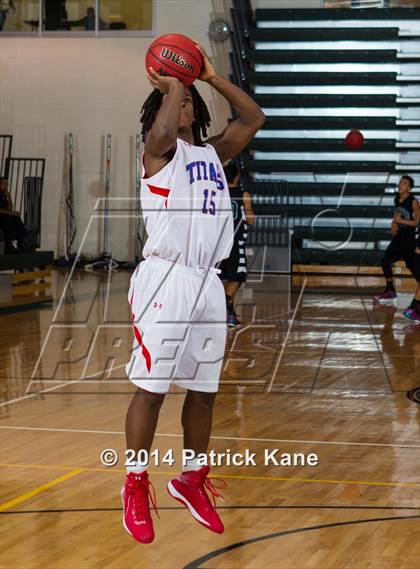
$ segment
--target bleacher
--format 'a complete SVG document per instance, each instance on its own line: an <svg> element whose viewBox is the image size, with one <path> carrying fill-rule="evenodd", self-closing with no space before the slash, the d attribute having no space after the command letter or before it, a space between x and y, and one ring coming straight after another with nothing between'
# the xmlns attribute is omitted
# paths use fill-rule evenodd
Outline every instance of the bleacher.
<svg viewBox="0 0 420 569"><path fill-rule="evenodd" d="M45 167L45 158L26 158L13 156L13 137L9 135L0 135L0 175L7 178L9 182L9 189L15 210L19 211L28 233L27 239L28 251L17 254L4 254L4 238L0 231L0 311L6 311L24 308L51 301L52 297L49 291L51 284L48 278L52 275L48 266L53 264L53 251L41 250L41 223L42 201Z"/></svg>
<svg viewBox="0 0 420 569"><path fill-rule="evenodd" d="M293 263L377 265L389 238L393 194L402 173L410 174L420 188L420 51L418 47L420 32L420 8L361 9L258 9L252 12L249 2L234 1L231 63L233 80L243 88L248 89L267 115L267 122L241 158L241 164L254 180L253 191L258 194L258 181L271 181L273 194L280 179L288 186L288 223L293 232ZM345 146L345 135L352 129L360 130L366 136L362 150L352 151Z"/></svg>

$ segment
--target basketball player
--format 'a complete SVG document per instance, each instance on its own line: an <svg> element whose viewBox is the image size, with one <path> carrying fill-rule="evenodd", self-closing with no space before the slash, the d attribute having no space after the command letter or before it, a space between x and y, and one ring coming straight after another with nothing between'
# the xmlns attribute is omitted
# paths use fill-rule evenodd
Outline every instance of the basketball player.
<svg viewBox="0 0 420 569"><path fill-rule="evenodd" d="M182 411L184 449L191 449L195 454L207 452L212 423L212 414L224 352L226 336L225 296L223 286L214 267L222 259L228 257L233 242L233 223L229 192L221 164L239 153L253 138L264 122L265 116L256 103L240 89L218 74L202 48L198 46L203 56L204 64L200 79L220 93L236 111L238 118L230 123L222 133L203 142L211 119L206 106L194 85L186 89L178 79L159 75L150 67L148 78L154 89L143 105L141 117L144 146L141 192L142 206L148 238L143 250L143 260L132 275L129 292L135 338L131 361L126 366L127 374L137 389L129 407L126 420L127 447L136 453L141 449L149 453L152 444L161 406L172 383L187 389ZM188 461L181 474L168 483L168 493L189 509L195 520L213 532L222 533L225 528L216 511L215 497L220 495L208 478L209 467L200 465L198 459L194 457ZM138 542L149 543L155 538L149 506L149 496L156 511L154 492L148 477L147 461L135 460L128 470L125 484L122 490L124 527ZM211 503L207 491L213 496Z"/></svg>
<svg viewBox="0 0 420 569"><path fill-rule="evenodd" d="M409 175L405 175L400 179L398 192L394 200L394 215L391 227L392 240L385 252L382 262L383 271L386 281L385 292L375 295L375 300L379 302L393 301L397 296L393 282L393 276L392 265L397 261L403 259L407 267L418 280L415 274L415 241L416 227L420 221L420 209L418 201L411 193L414 183L413 179ZM415 302L414 299L411 307Z"/></svg>
<svg viewBox="0 0 420 569"><path fill-rule="evenodd" d="M420 228L418 228L417 238L415 251L414 270L414 276L417 281L417 287L415 295L413 300L410 306L404 311L403 315L407 318L415 321L416 322L420 322Z"/></svg>
<svg viewBox="0 0 420 569"><path fill-rule="evenodd" d="M241 324L234 309L234 298L242 283L246 282L247 270L245 251L248 225L255 225L255 216L252 206L251 196L248 191L243 191L239 185L239 173L235 163L229 163L224 168L226 179L228 183L232 207L234 222L234 240L231 252L229 258L222 261L219 266L221 271L220 278L225 281L225 286L227 317L227 323L229 327L234 327Z"/></svg>

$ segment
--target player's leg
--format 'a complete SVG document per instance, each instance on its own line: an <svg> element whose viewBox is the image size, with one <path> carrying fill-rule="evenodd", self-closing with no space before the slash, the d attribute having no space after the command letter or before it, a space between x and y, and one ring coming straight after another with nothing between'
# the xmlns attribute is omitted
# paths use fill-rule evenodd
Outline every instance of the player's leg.
<svg viewBox="0 0 420 569"><path fill-rule="evenodd" d="M148 478L148 456L154 437L160 409L165 395L148 393L141 389L138 389L131 401L126 418L126 437L128 453L127 457L130 463L127 467L127 474L125 483L121 491L121 495L123 503L123 524L128 533L135 539L141 543L151 543L154 538L154 532L153 523L150 512L150 500L157 514L154 490Z"/></svg>
<svg viewBox="0 0 420 569"><path fill-rule="evenodd" d="M236 326L240 324L238 317L234 308L235 296L241 285L241 283L235 280L230 280L225 283L226 306L227 316L227 322L228 326Z"/></svg>
<svg viewBox="0 0 420 569"><path fill-rule="evenodd" d="M137 458L139 450L144 450L148 454L151 448L156 428L160 410L165 396L164 394L160 394L148 392L138 387L132 399L126 415L126 438L127 448L135 452ZM128 467L128 471L141 472L147 469L147 465L139 464L136 466Z"/></svg>
<svg viewBox="0 0 420 569"><path fill-rule="evenodd" d="M237 326L241 324L234 308L234 302L235 296L242 283L246 281L246 277L247 269L245 251L245 240L243 236L239 236L235 241L229 258L226 264L226 270L227 282L225 285L226 303L227 311L227 322L228 326Z"/></svg>
<svg viewBox="0 0 420 569"><path fill-rule="evenodd" d="M224 526L216 510L215 496L220 496L208 477L210 469L206 461L202 461L199 455L207 452L212 427L213 409L223 360L226 338L224 291L221 281L215 275L205 294L205 308L192 326L186 352L179 370L179 378L175 379L176 384L187 388L187 394L184 403L182 415L182 423L184 431L184 451L190 453L190 458L186 461L181 474L168 483L168 493L186 506L196 521L212 531L222 534ZM212 495L213 503L209 499L208 491Z"/></svg>
<svg viewBox="0 0 420 569"><path fill-rule="evenodd" d="M126 481L121 493L124 507L123 518L124 527L136 540L142 543L151 543L154 538L153 522L150 513L149 497L156 511L156 507L153 488L148 478L148 457L153 440L158 420L159 412L163 402L165 395L147 392L138 388L130 403L126 418L126 434L127 450L134 456L129 456L131 465L127 466L127 474Z"/></svg>
<svg viewBox="0 0 420 569"><path fill-rule="evenodd" d="M393 281L393 271L392 267L394 263L402 258L402 254L399 236L398 236L392 240L385 252L381 263L383 272L386 282L385 290L381 293L375 295L375 299L379 302L384 302L394 300L397 296Z"/></svg>
<svg viewBox="0 0 420 569"><path fill-rule="evenodd" d="M203 457L207 452L212 428L213 410L216 393L211 393L188 390L184 403L182 415L182 422L184 433L184 451L189 456L183 466L182 472L168 483L168 491L170 495L188 508L194 519L206 528L216 533L223 533L224 526L216 510L215 497L221 496L208 477L210 469L207 463L203 461ZM208 492L212 495L213 503L209 500Z"/></svg>
<svg viewBox="0 0 420 569"><path fill-rule="evenodd" d="M225 289L226 313L226 319L228 326L234 326L240 323L234 309L234 298L236 293L240 286L240 283L235 279L236 275L239 257L239 245L237 237L235 236L231 251L229 257L223 261L220 265L221 272L220 277L225 283L224 285Z"/></svg>
<svg viewBox="0 0 420 569"><path fill-rule="evenodd" d="M227 281L225 285L225 293L227 297L228 295L233 302L236 293L240 287L241 283L237 281Z"/></svg>
<svg viewBox="0 0 420 569"><path fill-rule="evenodd" d="M148 478L148 454L151 448L161 406L172 381L176 357L176 351L173 346L183 335L183 330L178 330L177 322L185 320L185 315L178 312L183 306L174 302L172 297L178 289L178 283L172 278L167 277L164 269L152 261L145 261L133 277L130 285L129 298L132 314L134 336L132 356L126 367L127 374L137 390L131 401L126 418L126 435L130 461L127 467L127 477L122 493L124 508L124 528L140 543L150 543L154 538L153 522L150 514L149 499L156 510L153 488Z"/></svg>
<svg viewBox="0 0 420 569"><path fill-rule="evenodd" d="M420 322L420 277L417 282L417 286L416 290L415 295L411 304L404 312L404 316L416 322Z"/></svg>
<svg viewBox="0 0 420 569"><path fill-rule="evenodd" d="M412 258L408 258L406 262L408 267L411 271L413 275L417 282L416 292L412 301L409 307L403 313L405 317L420 323L420 248L415 248L414 254Z"/></svg>
<svg viewBox="0 0 420 569"><path fill-rule="evenodd" d="M216 393L211 393L188 390L184 403L182 413L182 424L184 436L184 448L193 450L195 454L203 453L207 452L212 427L213 411Z"/></svg>

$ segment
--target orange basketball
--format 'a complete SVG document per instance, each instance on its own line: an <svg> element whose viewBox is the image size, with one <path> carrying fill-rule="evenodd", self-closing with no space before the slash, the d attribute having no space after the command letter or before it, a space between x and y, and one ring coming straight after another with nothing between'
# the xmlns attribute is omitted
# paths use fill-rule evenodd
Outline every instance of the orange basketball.
<svg viewBox="0 0 420 569"><path fill-rule="evenodd" d="M168 75L180 79L186 87L191 85L200 74L203 63L203 59L193 40L181 34L169 34L158 37L149 47L145 58L146 70L151 67L158 73L162 75Z"/></svg>

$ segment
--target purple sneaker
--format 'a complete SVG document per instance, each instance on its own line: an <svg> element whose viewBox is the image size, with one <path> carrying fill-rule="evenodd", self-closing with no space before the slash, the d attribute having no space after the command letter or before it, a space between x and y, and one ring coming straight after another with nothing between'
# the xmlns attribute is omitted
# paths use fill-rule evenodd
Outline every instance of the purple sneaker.
<svg viewBox="0 0 420 569"><path fill-rule="evenodd" d="M235 312L233 311L232 313L228 313L227 316L227 323L228 327L235 327L240 325L241 323L237 316Z"/></svg>
<svg viewBox="0 0 420 569"><path fill-rule="evenodd" d="M420 315L416 310L416 309L409 307L403 312L403 316L406 318L416 322L420 322Z"/></svg>
<svg viewBox="0 0 420 569"><path fill-rule="evenodd" d="M414 312L413 308L409 307L403 312L403 316L411 320L413 316L413 312Z"/></svg>
<svg viewBox="0 0 420 569"><path fill-rule="evenodd" d="M387 302L395 300L397 297L395 290L388 289L381 293L374 295L374 299L378 302Z"/></svg>
<svg viewBox="0 0 420 569"><path fill-rule="evenodd" d="M420 315L415 309L412 314L412 315L411 319L416 323L420 323Z"/></svg>

